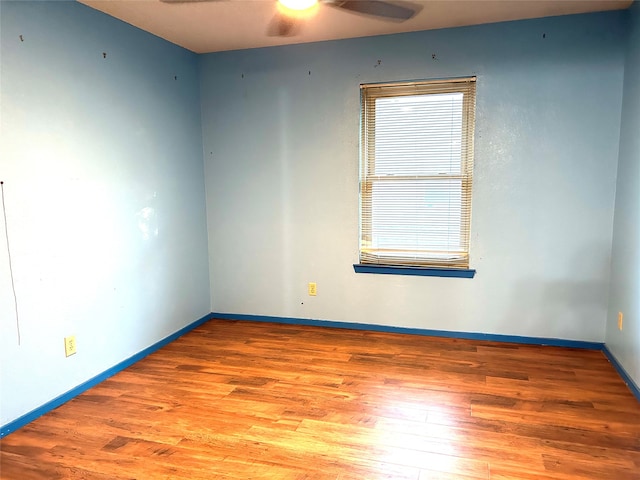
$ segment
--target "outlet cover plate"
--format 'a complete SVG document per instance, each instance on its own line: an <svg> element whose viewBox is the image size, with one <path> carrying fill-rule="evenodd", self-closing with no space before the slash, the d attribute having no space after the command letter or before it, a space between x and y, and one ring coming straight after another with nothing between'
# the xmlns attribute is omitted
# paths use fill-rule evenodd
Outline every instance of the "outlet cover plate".
<svg viewBox="0 0 640 480"><path fill-rule="evenodd" d="M75 336L69 336L64 338L65 349L65 353L66 357L68 357L77 353L77 348Z"/></svg>

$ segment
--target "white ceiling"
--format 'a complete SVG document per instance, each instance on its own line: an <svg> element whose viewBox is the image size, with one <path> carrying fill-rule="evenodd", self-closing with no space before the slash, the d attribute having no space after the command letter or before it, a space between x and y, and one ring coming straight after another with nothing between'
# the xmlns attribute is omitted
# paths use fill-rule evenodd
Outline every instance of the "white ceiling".
<svg viewBox="0 0 640 480"><path fill-rule="evenodd" d="M415 17L403 23L399 23L358 15L321 3L312 16L303 20L297 35L288 37L267 36L267 27L274 17L277 7L275 0L201 0L190 3L169 3L158 0L78 0L82 3L197 53L206 53L220 51L368 36L488 23L512 20L620 9L627 8L633 0L413 0L423 8Z"/></svg>

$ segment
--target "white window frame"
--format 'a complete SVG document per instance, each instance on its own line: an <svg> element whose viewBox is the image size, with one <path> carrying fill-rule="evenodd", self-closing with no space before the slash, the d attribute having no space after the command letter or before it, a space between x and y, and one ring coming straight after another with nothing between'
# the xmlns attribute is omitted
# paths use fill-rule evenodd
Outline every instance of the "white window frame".
<svg viewBox="0 0 640 480"><path fill-rule="evenodd" d="M469 253L471 214L471 200L474 152L475 105L476 77L443 80L361 85L361 132L360 149L361 153L360 186L360 265L370 265L456 269L469 269ZM447 95L458 98L461 92L462 116L458 147L460 158L456 160L456 171L423 174L417 173L389 172L389 154L387 150L383 175L376 175L376 147L375 137L377 129L383 130L385 125L376 125L376 100L412 96L417 100L418 96ZM376 212L384 210L387 231L390 217L393 223L400 215L394 216L406 187L415 189L407 195L428 193L430 188L437 195L446 190L446 195L458 206L440 217L447 218L437 225L430 223L429 216L409 212L410 207L401 212L404 222L392 226L401 230L413 229L408 243L393 233L383 241L382 227L377 229L372 225L382 216ZM439 236L442 229L455 230L459 226L459 230L445 240L447 248L429 246L429 241ZM374 195L374 190L383 191L397 192L397 196ZM398 154L398 165L405 161ZM410 226L422 222L420 227ZM426 211L422 207L414 210ZM445 142L453 140L444 137ZM426 238L418 239L422 235Z"/></svg>

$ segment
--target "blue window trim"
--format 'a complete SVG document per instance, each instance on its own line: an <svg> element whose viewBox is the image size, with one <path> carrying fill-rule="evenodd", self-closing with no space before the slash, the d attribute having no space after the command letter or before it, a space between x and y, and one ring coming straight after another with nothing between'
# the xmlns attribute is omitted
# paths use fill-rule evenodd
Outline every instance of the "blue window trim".
<svg viewBox="0 0 640 480"><path fill-rule="evenodd" d="M428 276L462 278L474 278L476 271L475 269L432 268L426 267L402 266L376 265L370 264L354 264L353 266L356 273L388 274L397 275Z"/></svg>

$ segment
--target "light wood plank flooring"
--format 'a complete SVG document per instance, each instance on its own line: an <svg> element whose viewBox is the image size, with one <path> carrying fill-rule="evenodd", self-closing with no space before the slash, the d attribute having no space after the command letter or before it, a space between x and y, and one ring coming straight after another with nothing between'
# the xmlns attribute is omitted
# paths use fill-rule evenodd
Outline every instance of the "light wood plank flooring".
<svg viewBox="0 0 640 480"><path fill-rule="evenodd" d="M601 352L313 327L213 320L2 440L0 457L1 479L155 480L266 479L370 480L387 479L612 479L640 479L640 405Z"/></svg>

